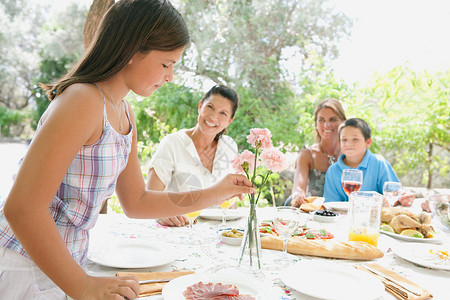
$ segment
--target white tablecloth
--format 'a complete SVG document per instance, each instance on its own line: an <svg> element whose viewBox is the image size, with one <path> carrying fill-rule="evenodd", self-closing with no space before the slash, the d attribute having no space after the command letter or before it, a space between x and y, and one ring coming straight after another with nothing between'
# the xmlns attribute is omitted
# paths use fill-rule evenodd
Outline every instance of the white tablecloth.
<svg viewBox="0 0 450 300"><path fill-rule="evenodd" d="M96 251L114 246L116 242L129 240L138 241L144 241L155 238L165 244L176 253L176 259L172 262L159 267L139 269L122 269L106 267L88 260L83 267L89 274L98 276L109 275L113 276L117 271L153 271L157 272L190 270L197 273L208 272L218 272L237 265L237 260L239 253L239 246L232 246L224 244L220 241L217 231L220 221L199 218L195 228L196 232L201 235L204 242L200 245L188 245L179 237L186 233L187 228L173 228L161 226L153 220L144 220L130 219L123 215L114 214L100 215L98 222L91 233L90 246L90 251ZM418 266L397 256L392 252L391 248L398 243L409 243L381 234L378 247L385 253L384 257L373 261L404 276L433 293L435 299L448 299L448 286L450 282L450 271L431 269ZM316 299L288 288L279 278L280 268L272 263L281 253L276 251L262 249L263 259L264 284L272 289L279 299ZM347 228L346 217L342 216L336 223L320 223L313 221L307 221L310 227L324 228L335 234L335 239L347 241ZM293 261L308 260L325 261L352 266L360 262L348 260L329 259L305 256L291 256ZM271 219L271 208L258 209L259 220ZM230 227L243 227L245 217L239 219L226 221ZM446 232L441 232L438 237L448 246L450 241L450 234ZM385 292L381 299L396 299L391 295ZM163 299L162 295L146 297L146 299ZM248 208L240 208L241 215L246 215ZM299 274L299 280L304 276L308 274ZM445 229L439 225L435 224L438 229Z"/></svg>

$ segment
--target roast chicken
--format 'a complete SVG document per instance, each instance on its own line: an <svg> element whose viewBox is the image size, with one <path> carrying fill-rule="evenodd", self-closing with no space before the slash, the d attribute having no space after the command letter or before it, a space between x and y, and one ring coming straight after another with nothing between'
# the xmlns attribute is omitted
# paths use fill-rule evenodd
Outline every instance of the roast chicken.
<svg viewBox="0 0 450 300"><path fill-rule="evenodd" d="M381 222L390 225L396 233L400 234L403 230L407 229L411 229L416 230L422 233L425 238L430 237L432 232L434 232L434 230L430 224L431 222L431 217L427 212L422 212L419 214L415 214L411 211L405 208L401 207L389 207L387 208L383 208L382 211Z"/></svg>

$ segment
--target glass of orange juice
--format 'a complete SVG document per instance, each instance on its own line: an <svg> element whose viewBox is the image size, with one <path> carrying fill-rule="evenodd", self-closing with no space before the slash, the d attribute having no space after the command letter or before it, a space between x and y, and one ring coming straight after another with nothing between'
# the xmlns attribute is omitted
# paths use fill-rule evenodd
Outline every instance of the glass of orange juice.
<svg viewBox="0 0 450 300"><path fill-rule="evenodd" d="M189 223L188 228L189 226L189 234L187 243L191 244L200 243L201 241L197 239L194 238L193 230L194 232L193 225L195 220L200 214L202 210L197 210L199 211L196 211L185 214L187 218Z"/></svg>
<svg viewBox="0 0 450 300"><path fill-rule="evenodd" d="M226 213L227 209L231 207L236 201L237 197L234 197L225 201L220 204L220 207L222 211L222 220L221 227L226 227Z"/></svg>
<svg viewBox="0 0 450 300"><path fill-rule="evenodd" d="M382 201L383 199L381 194L371 191L360 191L351 193L350 197L349 210L350 223L349 236L348 241L361 241L366 242L374 246L377 246L379 235L380 222L381 218Z"/></svg>

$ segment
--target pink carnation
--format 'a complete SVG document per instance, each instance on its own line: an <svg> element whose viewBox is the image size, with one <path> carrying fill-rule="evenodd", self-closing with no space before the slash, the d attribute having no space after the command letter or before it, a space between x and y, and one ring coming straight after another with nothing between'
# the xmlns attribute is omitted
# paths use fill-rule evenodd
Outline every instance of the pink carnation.
<svg viewBox="0 0 450 300"><path fill-rule="evenodd" d="M280 172L286 169L287 165L287 159L285 154L275 148L268 148L263 150L260 157L261 157L262 163L266 168L273 172Z"/></svg>
<svg viewBox="0 0 450 300"><path fill-rule="evenodd" d="M245 174L245 171L250 172L248 171L252 172L254 168L254 164L255 156L251 151L245 150L242 153L237 155L232 161L232 165L235 171L239 174Z"/></svg>
<svg viewBox="0 0 450 300"><path fill-rule="evenodd" d="M247 142L256 147L258 146L261 148L268 148L272 147L271 134L270 130L268 129L254 128L250 130L250 135L247 136Z"/></svg>

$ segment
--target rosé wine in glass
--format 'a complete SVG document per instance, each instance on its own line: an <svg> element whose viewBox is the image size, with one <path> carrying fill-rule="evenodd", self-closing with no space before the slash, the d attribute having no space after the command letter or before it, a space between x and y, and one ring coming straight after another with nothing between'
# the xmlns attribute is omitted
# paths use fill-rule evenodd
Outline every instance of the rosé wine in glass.
<svg viewBox="0 0 450 300"><path fill-rule="evenodd" d="M359 191L361 187L361 183L357 182L345 181L347 182L342 182L342 184L344 191L347 195L349 195L353 192L355 191Z"/></svg>
<svg viewBox="0 0 450 300"><path fill-rule="evenodd" d="M356 192L360 190L362 184L363 178L363 174L361 170L357 169L344 169L342 174L341 181L344 191L349 197L352 192Z"/></svg>

